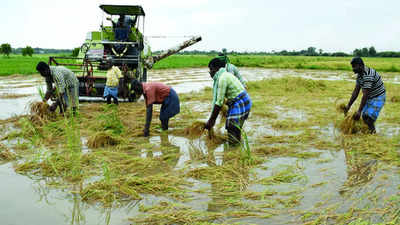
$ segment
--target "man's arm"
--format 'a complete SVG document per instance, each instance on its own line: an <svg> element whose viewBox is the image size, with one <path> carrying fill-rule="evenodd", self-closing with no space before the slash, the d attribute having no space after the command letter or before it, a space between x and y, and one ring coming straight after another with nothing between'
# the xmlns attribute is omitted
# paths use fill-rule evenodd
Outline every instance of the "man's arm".
<svg viewBox="0 0 400 225"><path fill-rule="evenodd" d="M344 111L345 114L347 114L347 113L351 107L354 102L357 98L359 94L360 90L360 86L357 82L353 91L352 94L352 95Z"/></svg>
<svg viewBox="0 0 400 225"><path fill-rule="evenodd" d="M53 87L51 80L46 78L46 91L45 95L43 99L43 102L47 102L51 97L54 92Z"/></svg>
<svg viewBox="0 0 400 225"><path fill-rule="evenodd" d="M369 89L362 89L363 95L359 108L357 112L354 116L354 119L357 120L360 118L361 114L362 111L367 101L369 93Z"/></svg>
<svg viewBox="0 0 400 225"><path fill-rule="evenodd" d="M152 114L153 104L151 104L146 107L146 121L144 131L143 129L144 135L145 137L149 136L149 130L152 118Z"/></svg>
<svg viewBox="0 0 400 225"><path fill-rule="evenodd" d="M209 119L205 126L205 130L206 129L210 130L215 124L215 122L222 107L220 106L215 104L213 108L213 110Z"/></svg>

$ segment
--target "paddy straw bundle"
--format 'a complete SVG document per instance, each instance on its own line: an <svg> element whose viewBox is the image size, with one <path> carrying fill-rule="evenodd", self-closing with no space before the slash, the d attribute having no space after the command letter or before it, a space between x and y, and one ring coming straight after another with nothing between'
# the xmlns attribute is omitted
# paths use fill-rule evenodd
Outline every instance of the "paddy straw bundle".
<svg viewBox="0 0 400 225"><path fill-rule="evenodd" d="M366 124L362 122L362 119L356 120L353 119L353 116L357 113L355 112L351 114L347 114L344 119L341 123L339 127L340 130L345 134L355 134L360 132L363 133L368 133L368 128Z"/></svg>
<svg viewBox="0 0 400 225"><path fill-rule="evenodd" d="M116 138L115 138L110 134L106 132L99 132L97 133L96 133L88 139L87 144L88 147L91 148L97 148L102 147L111 146L119 144L120 141Z"/></svg>
<svg viewBox="0 0 400 225"><path fill-rule="evenodd" d="M187 127L184 131L184 135L190 138L200 138L207 130L204 128L205 124L206 123L199 121L195 121L191 126ZM208 131L207 139L206 139L208 143L213 144L219 144L223 143L226 139L224 135L218 132L215 132L214 129L212 129Z"/></svg>
<svg viewBox="0 0 400 225"><path fill-rule="evenodd" d="M341 103L337 105L336 108L338 112L344 113L346 109L346 104L345 103Z"/></svg>
<svg viewBox="0 0 400 225"><path fill-rule="evenodd" d="M390 102L400 102L400 96L392 96L390 100L392 101Z"/></svg>
<svg viewBox="0 0 400 225"><path fill-rule="evenodd" d="M35 115L39 116L39 117L44 119L49 117L50 113L49 109L49 105L46 103L40 101L38 102L34 102L30 103L29 108L30 106L30 111L31 115Z"/></svg>
<svg viewBox="0 0 400 225"><path fill-rule="evenodd" d="M30 119L32 122L32 123L40 125L44 124L45 122L46 121L54 117L55 114L49 110L49 108L50 106L46 103L40 101L38 102L33 102L29 104L30 112Z"/></svg>
<svg viewBox="0 0 400 225"><path fill-rule="evenodd" d="M205 122L197 121L193 123L192 124L192 125L186 128L185 128L184 132L185 136L187 136L193 138L200 137L203 133L205 131L204 126L205 128Z"/></svg>

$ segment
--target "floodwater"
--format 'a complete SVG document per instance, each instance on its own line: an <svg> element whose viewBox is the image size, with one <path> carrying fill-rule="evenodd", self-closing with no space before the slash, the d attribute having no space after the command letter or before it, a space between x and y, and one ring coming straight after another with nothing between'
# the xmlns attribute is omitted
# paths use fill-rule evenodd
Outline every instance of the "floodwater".
<svg viewBox="0 0 400 225"><path fill-rule="evenodd" d="M293 214L297 211L317 210L313 208L323 199L325 205L339 204L337 211L347 212L348 208L368 204L361 200L357 203L353 202L356 195L361 199L368 197L362 194L382 191L383 198L397 195L400 182L397 168L386 167L375 172L366 185L361 185L353 194L353 198L349 198L338 190L342 190L344 185L354 174L349 172L353 166L353 156L347 155L345 151L327 151L315 149L309 151L320 154L318 158L302 159L287 157L280 157L272 158L254 171L259 179L270 177L274 171L294 165L304 177L295 183L285 184L274 184L273 188L282 192L305 188L301 191L302 199L298 199L301 203L292 209L292 213L287 213L279 216L262 218L250 217L231 219L229 223L236 222L246 224L293 224L297 217ZM2 183L0 187L0 225L20 225L24 224L37 225L69 224L84 225L101 224L124 225L130 224L127 218L140 214L137 201L119 208L113 207L105 209L99 206L87 204L81 201L80 197L69 190L53 189L46 187L46 182L15 173L12 162L0 164L0 179ZM40 76L18 77L10 77L0 78L0 95L10 94L21 95L30 95L25 97L0 100L0 119L6 119L16 115L27 113L27 103L39 100L38 87L44 87L44 83ZM175 169L184 168L189 160L192 168L208 166L205 162L193 160L192 146L196 146L199 151L196 155L211 155L215 165L224 165L224 144L209 150L202 140L189 140L185 138L172 135L152 136L149 141L157 146L174 145L179 153L179 158L173 161ZM186 93L212 86L212 81L206 68L190 69L151 70L148 74L149 80L162 82L171 86L179 93ZM255 80L288 76L298 76L306 78L333 80L346 80L353 81L351 72L337 71L289 70L249 68L240 68L243 75L247 80ZM252 132L252 138L261 135L299 135L298 131L278 131L260 121L249 121L246 125L245 129ZM184 203L197 210L224 212L210 203L212 199L206 194L196 193L194 200ZM275 111L283 118L306 119L307 113L289 111L278 106ZM316 127L328 138L334 139L335 127ZM152 205L164 199L151 196L147 196L139 203L145 205ZM391 136L399 135L400 129L395 127L387 127L383 124L387 131L383 135ZM139 154L143 157L161 157L163 152L143 151ZM259 192L267 190L267 186L260 184L253 184L246 189ZM212 191L213 185L193 180L197 187L201 186L209 189L208 194ZM398 74L389 74L385 82L398 82ZM372 222L379 222L379 218L375 218ZM249 199L249 204L257 202ZM218 223L227 221L214 221Z"/></svg>

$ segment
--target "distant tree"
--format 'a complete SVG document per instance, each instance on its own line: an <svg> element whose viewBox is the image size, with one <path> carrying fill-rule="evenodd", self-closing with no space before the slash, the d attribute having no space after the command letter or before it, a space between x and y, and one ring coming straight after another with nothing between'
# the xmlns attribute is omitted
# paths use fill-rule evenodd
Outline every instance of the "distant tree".
<svg viewBox="0 0 400 225"><path fill-rule="evenodd" d="M11 45L7 43L5 43L1 45L0 48L0 52L8 57L12 50Z"/></svg>
<svg viewBox="0 0 400 225"><path fill-rule="evenodd" d="M22 54L23 56L27 56L27 55L32 57L33 53L34 53L34 49L32 47L28 46L26 46L26 47L22 49Z"/></svg>
<svg viewBox="0 0 400 225"><path fill-rule="evenodd" d="M309 47L307 50L307 51L306 55L311 56L316 56L317 55L316 48L314 47Z"/></svg>
<svg viewBox="0 0 400 225"><path fill-rule="evenodd" d="M72 52L72 56L74 57L77 57L79 53L80 49L79 47L75 48L74 48Z"/></svg>
<svg viewBox="0 0 400 225"><path fill-rule="evenodd" d="M319 55L322 55L323 54L323 50L321 49L317 50L319 51Z"/></svg>
<svg viewBox="0 0 400 225"><path fill-rule="evenodd" d="M361 49L356 49L353 51L353 55L357 57L361 57L362 56L362 52Z"/></svg>
<svg viewBox="0 0 400 225"><path fill-rule="evenodd" d="M373 46L372 45L369 49L369 53L368 51L369 56L373 57L376 56L377 52Z"/></svg>
<svg viewBox="0 0 400 225"><path fill-rule="evenodd" d="M368 57L369 56L369 52L368 48L365 47L361 49L361 56L364 57Z"/></svg>

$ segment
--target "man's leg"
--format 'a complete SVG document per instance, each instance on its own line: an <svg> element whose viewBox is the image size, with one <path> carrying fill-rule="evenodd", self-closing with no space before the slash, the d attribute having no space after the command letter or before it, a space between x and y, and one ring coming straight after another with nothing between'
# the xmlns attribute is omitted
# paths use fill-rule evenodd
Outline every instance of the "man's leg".
<svg viewBox="0 0 400 225"><path fill-rule="evenodd" d="M231 122L227 128L228 134L228 140L230 144L239 144L241 139L241 129L237 126L232 123Z"/></svg>
<svg viewBox="0 0 400 225"><path fill-rule="evenodd" d="M118 105L118 98L114 97L113 96L113 100L114 104Z"/></svg>
<svg viewBox="0 0 400 225"><path fill-rule="evenodd" d="M111 104L111 95L108 95L106 99L107 99L107 104Z"/></svg>
<svg viewBox="0 0 400 225"><path fill-rule="evenodd" d="M165 120L161 120L162 130L168 130L169 119L163 119Z"/></svg>
<svg viewBox="0 0 400 225"><path fill-rule="evenodd" d="M376 132L374 124L375 121L365 113L362 116L363 120L368 126L371 133L372 134L376 133Z"/></svg>

